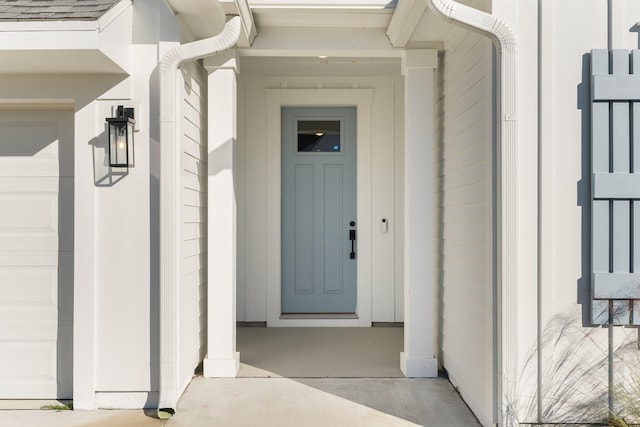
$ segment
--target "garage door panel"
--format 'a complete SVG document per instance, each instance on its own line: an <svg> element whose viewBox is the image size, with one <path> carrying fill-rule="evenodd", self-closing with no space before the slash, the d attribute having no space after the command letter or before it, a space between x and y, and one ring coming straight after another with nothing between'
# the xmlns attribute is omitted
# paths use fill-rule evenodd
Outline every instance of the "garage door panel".
<svg viewBox="0 0 640 427"><path fill-rule="evenodd" d="M28 304L24 303L17 303L10 307L4 305L0 307L0 320L3 324L0 328L0 340L44 339L48 339L56 336L57 332L58 311L56 306L51 306L48 302L40 305L36 304ZM22 331L30 328L38 329L33 331ZM18 336L19 331L22 335Z"/></svg>
<svg viewBox="0 0 640 427"><path fill-rule="evenodd" d="M57 307L58 293L57 284L58 272L56 268L52 266L46 267L22 266L24 267L0 267L0 282L6 285L8 289L0 294L0 306L7 308L14 306L19 306L24 309L30 306L38 306L36 307L48 306L55 309Z"/></svg>
<svg viewBox="0 0 640 427"><path fill-rule="evenodd" d="M38 232L48 232L57 234L58 230L58 194L5 194L0 196L0 204L3 208L0 211L0 232L5 232L7 231L25 233ZM52 249L56 251L57 247Z"/></svg>
<svg viewBox="0 0 640 427"><path fill-rule="evenodd" d="M32 161L28 162L17 158L11 163L7 163L0 161L0 177L5 176L30 176L55 177L59 172L59 168L57 164L53 164L50 162L44 162ZM29 175L25 174L25 169L28 165L30 170L32 170ZM33 167L35 163L37 166Z"/></svg>
<svg viewBox="0 0 640 427"><path fill-rule="evenodd" d="M6 175L15 176L59 176L59 146L57 133L58 127L55 122L47 121L33 121L9 122L5 119L0 121L0 169L4 170Z"/></svg>
<svg viewBox="0 0 640 427"><path fill-rule="evenodd" d="M0 250L5 251L50 251L54 252L58 250L58 193L34 193L26 192L21 194L16 193L0 193L0 204L3 208L0 212Z"/></svg>
<svg viewBox="0 0 640 427"><path fill-rule="evenodd" d="M53 266L54 268L58 266L58 258L57 254L53 254L49 251L31 251L28 255L17 253L13 251L9 252L0 250L0 268L7 267L34 266Z"/></svg>
<svg viewBox="0 0 640 427"><path fill-rule="evenodd" d="M40 341L36 342L24 341L10 341L0 342L0 353L6 363L0 364L0 398L10 398L18 396L25 398L40 397L42 392L55 397L57 393L57 362L56 345L55 341Z"/></svg>
<svg viewBox="0 0 640 427"><path fill-rule="evenodd" d="M0 194L10 194L14 193L23 194L32 194L30 193L44 194L48 193L57 194L59 186L59 181L57 177L11 177L3 175L4 170L0 167Z"/></svg>
<svg viewBox="0 0 640 427"><path fill-rule="evenodd" d="M16 254L21 253L28 253L32 250L45 251L50 251L52 247L58 247L58 242L57 235L54 233L31 233L27 236L23 235L17 235L13 233L4 233L0 232L0 253L10 251Z"/></svg>
<svg viewBox="0 0 640 427"><path fill-rule="evenodd" d="M19 395L21 399L42 399L42 394L44 393L49 396L56 394L57 385L50 381L32 380L28 380L7 381L0 381L0 399L12 399ZM42 390L42 392L35 392L32 390ZM61 397L55 399L67 399L62 397ZM9 392L2 390L12 390Z"/></svg>

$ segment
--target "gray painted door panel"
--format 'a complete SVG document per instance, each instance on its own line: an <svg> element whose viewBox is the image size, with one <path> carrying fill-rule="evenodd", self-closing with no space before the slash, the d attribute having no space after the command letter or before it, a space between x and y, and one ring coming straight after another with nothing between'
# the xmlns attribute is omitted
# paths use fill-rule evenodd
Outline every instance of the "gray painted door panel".
<svg viewBox="0 0 640 427"><path fill-rule="evenodd" d="M282 308L282 313L356 313L356 259L350 259L351 245L349 238L350 221L356 221L356 109L352 107L283 107L282 112ZM338 122L340 126L339 136L335 130Z"/></svg>

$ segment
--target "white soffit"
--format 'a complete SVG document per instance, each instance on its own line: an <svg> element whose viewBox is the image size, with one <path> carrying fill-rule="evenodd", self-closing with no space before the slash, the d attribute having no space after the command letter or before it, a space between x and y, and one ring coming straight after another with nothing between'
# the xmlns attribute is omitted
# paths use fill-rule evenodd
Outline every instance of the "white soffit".
<svg viewBox="0 0 640 427"><path fill-rule="evenodd" d="M393 12L393 9L341 9L337 8L321 9L308 8L296 9L268 8L253 8L252 10L259 30L265 27L307 27L360 28L387 28Z"/></svg>
<svg viewBox="0 0 640 427"><path fill-rule="evenodd" d="M221 32L226 21L225 16L225 11L219 1L215 0L165 0L175 15L179 17L182 23L187 26L190 33L198 40L211 37Z"/></svg>
<svg viewBox="0 0 640 427"><path fill-rule="evenodd" d="M424 0L405 0L398 5L394 12L387 29L387 34L391 43L394 47L403 48L435 47L440 49L447 32L451 30L451 24L440 17L435 15L428 7Z"/></svg>
<svg viewBox="0 0 640 427"><path fill-rule="evenodd" d="M453 24L434 14L431 10L427 8L414 30L408 43L409 46L423 42L433 42L437 41L442 42L445 38L446 34L454 28Z"/></svg>
<svg viewBox="0 0 640 427"><path fill-rule="evenodd" d="M83 21L66 20L62 21L34 21L0 22L0 74L14 74L18 73L31 74L60 73L74 74L89 73L112 74L127 74L130 66L131 56L132 24L132 9L130 0L123 0L97 20Z"/></svg>
<svg viewBox="0 0 640 427"><path fill-rule="evenodd" d="M300 27L373 28L386 28L396 6L396 0L251 0L247 1L255 18L259 34L262 27Z"/></svg>
<svg viewBox="0 0 640 427"><path fill-rule="evenodd" d="M327 56L331 58L380 58L399 57L403 54L401 49L393 49L383 28L333 28L265 27L259 29L259 35L250 49L239 49L240 55L246 57L254 56L259 57L314 57Z"/></svg>
<svg viewBox="0 0 640 427"><path fill-rule="evenodd" d="M241 17L242 27L243 30L238 41L238 46L243 47L249 47L256 36L256 29L250 7L246 0L165 0L173 12L187 29L194 40L199 40L211 37L221 32L229 16L237 15Z"/></svg>
<svg viewBox="0 0 640 427"><path fill-rule="evenodd" d="M308 0L249 0L248 2L251 8L263 8L267 7L272 8L323 8L321 9L334 8L361 9L395 9L396 0Z"/></svg>

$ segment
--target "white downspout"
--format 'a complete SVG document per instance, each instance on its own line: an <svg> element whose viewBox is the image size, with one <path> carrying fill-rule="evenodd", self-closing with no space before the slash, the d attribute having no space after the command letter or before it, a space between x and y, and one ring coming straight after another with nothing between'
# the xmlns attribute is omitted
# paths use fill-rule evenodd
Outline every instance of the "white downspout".
<svg viewBox="0 0 640 427"><path fill-rule="evenodd" d="M188 61L210 56L233 47L239 38L241 27L241 18L236 16L227 22L222 32L215 36L175 47L165 54L160 63L160 145L161 163L160 196L160 361L160 380L158 414L159 418L167 418L174 414L180 392L179 375L178 340L179 336L178 319L179 303L178 284L180 280L180 251L181 205L180 201L181 187L181 149L179 133L178 104L181 100L181 94L177 82L177 72L181 64Z"/></svg>
<svg viewBox="0 0 640 427"><path fill-rule="evenodd" d="M497 215L498 232L498 304L500 311L498 321L498 342L500 346L498 353L498 401L501 405L501 425L511 426L517 423L515 409L515 383L517 360L517 329L518 249L517 224L518 220L517 203L517 140L516 127L517 123L516 106L516 52L517 42L514 34L508 26L497 17L451 0L426 0L431 9L448 20L490 37L496 45L498 58L500 65L497 90L499 94L498 115L500 119L499 134L497 135L500 160L500 169L497 199L499 204Z"/></svg>

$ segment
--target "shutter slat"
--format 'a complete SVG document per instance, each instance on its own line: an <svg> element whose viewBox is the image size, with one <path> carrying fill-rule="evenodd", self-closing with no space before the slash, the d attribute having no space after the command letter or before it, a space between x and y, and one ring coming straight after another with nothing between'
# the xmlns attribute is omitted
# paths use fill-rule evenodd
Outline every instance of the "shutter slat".
<svg viewBox="0 0 640 427"><path fill-rule="evenodd" d="M640 174L622 173L594 173L593 178L593 195L595 199L640 199Z"/></svg>
<svg viewBox="0 0 640 427"><path fill-rule="evenodd" d="M636 101L640 100L640 86L638 82L640 75L617 75L599 74L592 77L593 91L593 101ZM628 57L628 52L624 52L626 53Z"/></svg>
<svg viewBox="0 0 640 427"><path fill-rule="evenodd" d="M615 200L613 203L613 217L612 215L613 227L612 237L613 243L612 247L613 253L612 260L613 264L611 267L612 272L621 273L630 272L630 209L630 205L628 201L623 201Z"/></svg>
<svg viewBox="0 0 640 427"><path fill-rule="evenodd" d="M592 324L601 325L609 323L609 300L591 300L591 320Z"/></svg>
<svg viewBox="0 0 640 427"><path fill-rule="evenodd" d="M632 139L633 137L632 148L633 155L632 164L632 171L640 173L640 102L634 102L631 104L632 112ZM637 78L640 78L640 50L633 50L631 57L631 69ZM636 83L636 87L640 88L640 83Z"/></svg>
<svg viewBox="0 0 640 427"><path fill-rule="evenodd" d="M593 283L593 297L597 299L640 299L640 273L595 273Z"/></svg>
<svg viewBox="0 0 640 427"><path fill-rule="evenodd" d="M631 105L631 149L632 153L631 166L631 172L640 176L640 102L633 102ZM632 225L632 259L631 272L640 272L640 202L633 201L631 205ZM640 78L640 50L633 50L631 54L631 72ZM640 322L640 312L637 317L634 315L634 322ZM637 305L634 301L634 310ZM640 83L636 85L640 88Z"/></svg>
<svg viewBox="0 0 640 427"><path fill-rule="evenodd" d="M632 260L631 258L632 265L631 271L640 273L640 202L632 202L633 227L632 238L633 239L632 254Z"/></svg>
<svg viewBox="0 0 640 427"><path fill-rule="evenodd" d="M630 307L629 309L630 301L628 300L613 300L612 303L612 324L617 325L626 325L630 324Z"/></svg>
<svg viewBox="0 0 640 427"><path fill-rule="evenodd" d="M594 272L609 273L609 201L593 201L592 206L592 267ZM592 119L592 167L594 172L609 173L609 102L592 103L591 107ZM607 75L609 71L609 50L592 50L591 55L591 62L592 74L602 74ZM609 301L591 299L591 320L593 324L605 324L609 322ZM592 85L592 94L594 89Z"/></svg>
<svg viewBox="0 0 640 427"><path fill-rule="evenodd" d="M609 145L609 103L597 103L592 105L592 118L593 122L592 129L592 160L593 172L609 173L609 156L610 152Z"/></svg>
<svg viewBox="0 0 640 427"><path fill-rule="evenodd" d="M594 272L609 272L609 201L593 201L592 224L593 268ZM594 172L609 173L609 103L597 103L592 106L592 160ZM600 50L592 52L592 73L608 73L609 67L609 56L607 50Z"/></svg>
<svg viewBox="0 0 640 427"><path fill-rule="evenodd" d="M594 201L592 207L592 266L594 273L609 273L609 263L610 259L609 255L610 241L609 215L610 211L610 201Z"/></svg>
<svg viewBox="0 0 640 427"><path fill-rule="evenodd" d="M630 201L613 200L612 227L612 261L611 272L616 273L629 273L631 267L630 263L631 257ZM627 101L612 100L612 121L611 125L612 131L612 173L630 173L630 107ZM612 71L614 75L628 76L630 69L630 56L627 50L613 50L611 55ZM630 313L628 301L615 300L612 305L612 323L617 324L628 324ZM617 295L618 299L624 298L623 288L620 288ZM617 280L622 284L622 280Z"/></svg>

